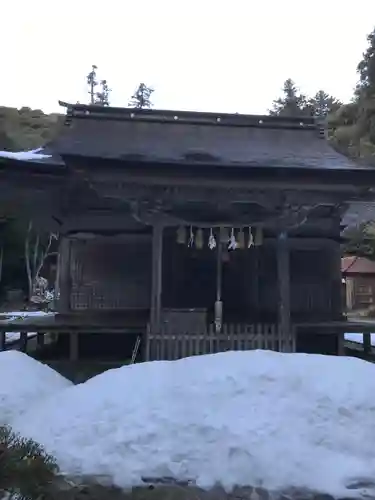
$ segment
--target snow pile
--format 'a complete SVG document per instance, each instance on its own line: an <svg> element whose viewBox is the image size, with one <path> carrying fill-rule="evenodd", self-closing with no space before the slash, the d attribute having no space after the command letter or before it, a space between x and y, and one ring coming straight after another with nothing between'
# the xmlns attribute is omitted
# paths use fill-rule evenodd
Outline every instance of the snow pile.
<svg viewBox="0 0 375 500"><path fill-rule="evenodd" d="M39 152L43 150L41 149L43 148L39 148L35 150L16 152L0 151L0 157L5 158L9 158L19 160L39 160L52 157L50 156L52 155L47 155Z"/></svg>
<svg viewBox="0 0 375 500"><path fill-rule="evenodd" d="M351 496L345 486L351 479L375 478L375 366L358 359L298 354L285 354L263 351L247 351L195 357L172 362L152 362L128 366L106 372L84 383L66 390L34 407L14 422L15 429L39 442L56 457L63 470L69 474L106 475L119 487L140 484L143 477L171 477L181 480L194 480L202 487L211 488L216 482L229 489L235 485L261 485L266 488L305 487L332 494Z"/></svg>
<svg viewBox="0 0 375 500"><path fill-rule="evenodd" d="M72 385L72 383L47 366L37 361L23 353L15 351L0 352L0 425L12 424L13 419L22 414L34 405L39 403L57 392Z"/></svg>
<svg viewBox="0 0 375 500"><path fill-rule="evenodd" d="M363 344L363 334L359 333L345 333L345 340L358 343L361 344ZM374 346L375 346L375 333L371 333L371 345Z"/></svg>

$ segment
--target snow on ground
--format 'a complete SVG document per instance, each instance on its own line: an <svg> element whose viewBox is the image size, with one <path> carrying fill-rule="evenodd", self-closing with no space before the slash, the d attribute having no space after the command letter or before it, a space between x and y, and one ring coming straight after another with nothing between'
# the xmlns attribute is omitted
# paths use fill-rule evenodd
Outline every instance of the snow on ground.
<svg viewBox="0 0 375 500"><path fill-rule="evenodd" d="M72 383L47 366L20 352L16 351L5 351L0 353L0 425L11 424L12 420L22 414L35 404L40 403L44 399L72 385Z"/></svg>
<svg viewBox="0 0 375 500"><path fill-rule="evenodd" d="M4 312L0 313L0 320L12 321L32 317L51 316L55 316L56 312L49 312L34 310L33 312L32 310L28 311L18 311ZM6 343L14 342L20 340L21 332L6 332ZM38 332L28 332L28 337L31 338L35 336Z"/></svg>
<svg viewBox="0 0 375 500"><path fill-rule="evenodd" d="M31 310L27 310L23 311L19 311L1 312L0 315L0 319L4 318L14 318L14 319L30 317L49 316L53 316L57 313L51 311L45 312L47 311Z"/></svg>
<svg viewBox="0 0 375 500"><path fill-rule="evenodd" d="M359 333L345 333L344 338L345 336L345 340L358 343L363 344L363 334ZM371 333L371 345L374 346L375 346L375 333Z"/></svg>
<svg viewBox="0 0 375 500"><path fill-rule="evenodd" d="M46 158L50 158L51 156L52 155L47 155L39 152L43 149L39 148L35 150L16 152L0 151L0 157L6 158L10 158L18 160L40 160Z"/></svg>
<svg viewBox="0 0 375 500"><path fill-rule="evenodd" d="M182 480L191 479L207 489L218 483L229 489L235 485L250 485L268 488L304 487L339 496L358 496L359 492L345 489L348 482L357 478L375 478L375 365L352 358L297 354L284 354L266 351L246 351L194 357L171 362L151 362L127 366L106 372L43 401L13 422L15 430L38 441L56 457L63 471L70 474L107 475L120 487L140 484L142 477L171 477Z"/></svg>
<svg viewBox="0 0 375 500"><path fill-rule="evenodd" d="M5 342L6 344L19 341L21 337L21 332L6 332L5 335ZM37 334L37 332L27 332L27 336L28 338L32 338L36 336Z"/></svg>

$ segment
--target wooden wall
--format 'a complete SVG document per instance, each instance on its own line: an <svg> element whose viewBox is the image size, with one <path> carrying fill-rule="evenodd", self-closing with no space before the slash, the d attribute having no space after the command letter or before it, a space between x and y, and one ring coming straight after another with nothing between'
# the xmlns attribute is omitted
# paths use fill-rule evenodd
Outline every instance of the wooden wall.
<svg viewBox="0 0 375 500"><path fill-rule="evenodd" d="M115 310L149 308L151 293L151 235L129 235L123 239L117 240L105 237L91 240L73 240L71 244L70 278L71 282L70 304L71 310ZM341 313L341 276L336 272L339 265L339 244L329 240L304 240L292 239L291 244L291 305L292 319L296 321L318 321L338 318ZM274 240L266 240L263 246L230 252L229 259L222 264L224 315L224 321L277 321L277 288L276 247ZM205 248L200 250L177 244L174 232L167 232L164 239L162 307L167 308L204 308L212 312L216 296L216 252Z"/></svg>
<svg viewBox="0 0 375 500"><path fill-rule="evenodd" d="M151 237L147 235L135 235L119 240L104 237L100 239L88 240L73 240L71 250L71 297L70 302L72 310L112 310L149 308L151 293Z"/></svg>
<svg viewBox="0 0 375 500"><path fill-rule="evenodd" d="M348 310L357 310L366 309L375 304L375 275L351 275L346 278L346 305Z"/></svg>

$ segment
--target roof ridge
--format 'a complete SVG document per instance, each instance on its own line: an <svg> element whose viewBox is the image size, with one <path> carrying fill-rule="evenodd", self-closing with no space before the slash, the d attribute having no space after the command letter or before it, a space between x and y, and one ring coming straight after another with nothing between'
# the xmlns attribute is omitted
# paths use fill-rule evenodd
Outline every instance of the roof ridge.
<svg viewBox="0 0 375 500"><path fill-rule="evenodd" d="M83 104L70 104L59 100L59 104L67 109L66 118L66 123L69 124L73 118L93 118L98 119L121 120L125 121L134 120L170 123L192 123L212 125L218 125L246 127L279 128L308 129L318 129L321 134L322 122L314 117L300 116L281 116L229 113L209 112L178 110L144 109L112 107L99 105Z"/></svg>

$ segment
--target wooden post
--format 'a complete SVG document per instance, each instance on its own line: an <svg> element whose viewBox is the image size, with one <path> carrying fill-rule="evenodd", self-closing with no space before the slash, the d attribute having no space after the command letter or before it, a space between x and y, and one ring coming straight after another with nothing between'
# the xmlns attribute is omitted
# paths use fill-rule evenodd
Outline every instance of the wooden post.
<svg viewBox="0 0 375 500"><path fill-rule="evenodd" d="M331 286L332 294L331 298L332 310L332 320L342 320L343 312L343 287L342 282L341 259L341 248L339 242L332 242L330 246L326 250L331 252L331 263L332 261L331 270L331 278L332 288Z"/></svg>
<svg viewBox="0 0 375 500"><path fill-rule="evenodd" d="M6 349L6 333L5 331L1 331L0 334L0 351L5 351Z"/></svg>
<svg viewBox="0 0 375 500"><path fill-rule="evenodd" d="M214 310L215 332L220 333L222 328L223 318L222 288L222 276L223 268L222 262L223 248L222 243L219 239L217 246L217 250L216 275L216 300L214 306Z"/></svg>
<svg viewBox="0 0 375 500"><path fill-rule="evenodd" d="M58 312L63 314L69 313L70 309L71 281L70 271L71 267L71 242L69 238L64 235L60 243L59 252L59 298L57 302L57 308Z"/></svg>
<svg viewBox="0 0 375 500"><path fill-rule="evenodd" d="M162 271L163 237L163 227L160 223L153 225L152 248L152 273L151 296L151 306L150 329L150 334L160 332L161 320L161 311L162 303L161 305L162 291Z"/></svg>
<svg viewBox="0 0 375 500"><path fill-rule="evenodd" d="M27 351L28 337L28 333L26 332L20 332L20 351L26 353Z"/></svg>
<svg viewBox="0 0 375 500"><path fill-rule="evenodd" d="M371 354L372 347L371 344L371 334L369 333L363 333L363 350L366 360Z"/></svg>
<svg viewBox="0 0 375 500"><path fill-rule="evenodd" d="M278 286L278 319L280 336L284 343L290 339L291 333L290 302L290 260L288 236L286 230L279 233L277 241L277 264Z"/></svg>
<svg viewBox="0 0 375 500"><path fill-rule="evenodd" d="M260 271L260 257L259 253L262 247L255 247L253 246L249 252L251 252L252 267L251 269L252 273L251 280L251 301L253 308L253 313L255 313L255 317L258 317L259 313L259 305L260 301L259 296L260 289L259 291L260 277L259 275Z"/></svg>
<svg viewBox="0 0 375 500"><path fill-rule="evenodd" d="M38 348L43 348L45 344L45 333L39 333L38 331L37 336L37 344Z"/></svg>
<svg viewBox="0 0 375 500"><path fill-rule="evenodd" d="M70 332L69 353L69 360L74 363L78 361L79 357L79 333L76 331L72 331Z"/></svg>

